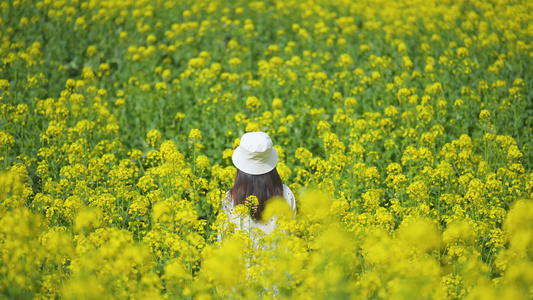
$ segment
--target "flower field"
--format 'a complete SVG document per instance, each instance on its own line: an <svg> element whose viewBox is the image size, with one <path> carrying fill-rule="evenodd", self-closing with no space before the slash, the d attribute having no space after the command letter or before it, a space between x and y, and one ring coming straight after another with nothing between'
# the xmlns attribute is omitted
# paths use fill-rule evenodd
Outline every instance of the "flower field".
<svg viewBox="0 0 533 300"><path fill-rule="evenodd" d="M0 9L0 298L28 299L277 298L316 299L529 299L533 298L533 7L530 1L481 0L467 1L437 0L283 1L175 0L3 0ZM232 185L236 172L230 159L242 133L261 130L269 133L279 154L278 172L297 197L297 218L284 217L287 208L274 200L264 211L279 216L278 230L260 240L257 250L248 231L226 232L221 241L216 240L226 216L219 213L222 198Z"/></svg>

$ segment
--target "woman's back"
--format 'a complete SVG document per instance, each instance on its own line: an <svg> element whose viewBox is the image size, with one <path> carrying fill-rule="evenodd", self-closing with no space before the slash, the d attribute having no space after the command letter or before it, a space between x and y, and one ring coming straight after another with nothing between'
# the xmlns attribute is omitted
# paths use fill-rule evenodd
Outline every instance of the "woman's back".
<svg viewBox="0 0 533 300"><path fill-rule="evenodd" d="M224 231L225 231L229 222L235 224L237 230L247 230L252 232L254 228L259 228L263 233L267 235L271 233L275 229L276 223L276 216L274 216L265 222L259 219L251 218L248 214L248 216L241 217L239 214L234 212L235 208L235 205L230 192L228 192L225 197L222 201L222 212L228 216L228 222L224 226ZM296 203L295 198L292 192L289 187L283 184L283 197L293 212L296 213Z"/></svg>

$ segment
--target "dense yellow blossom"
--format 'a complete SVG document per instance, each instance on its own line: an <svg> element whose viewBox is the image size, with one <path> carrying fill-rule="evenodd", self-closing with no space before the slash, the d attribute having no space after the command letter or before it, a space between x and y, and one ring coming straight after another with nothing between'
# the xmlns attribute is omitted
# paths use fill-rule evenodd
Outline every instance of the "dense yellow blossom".
<svg viewBox="0 0 533 300"><path fill-rule="evenodd" d="M533 54L531 5L523 1L400 1L226 1L16 1L0 3L0 289L1 298L168 298L240 298L469 299L528 299L533 297L533 199L531 98ZM269 236L228 227L222 232L228 217L219 210L237 172L230 159L243 133L260 130L269 133L279 156L277 168L281 178L296 195L297 215L279 198L266 203L264 220L277 216L277 229ZM254 197L234 210L245 215L258 208Z"/></svg>

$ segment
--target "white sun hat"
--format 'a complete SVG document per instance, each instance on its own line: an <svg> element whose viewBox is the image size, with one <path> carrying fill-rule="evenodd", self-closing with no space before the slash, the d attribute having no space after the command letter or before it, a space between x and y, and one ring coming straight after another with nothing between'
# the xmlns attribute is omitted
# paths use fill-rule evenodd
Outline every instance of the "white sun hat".
<svg viewBox="0 0 533 300"><path fill-rule="evenodd" d="M273 143L269 135L264 132L252 132L246 133L241 137L240 145L235 150L232 156L232 161L236 168L246 173L253 175L261 175L269 172L275 168L278 160L278 155L276 150L273 146Z"/></svg>

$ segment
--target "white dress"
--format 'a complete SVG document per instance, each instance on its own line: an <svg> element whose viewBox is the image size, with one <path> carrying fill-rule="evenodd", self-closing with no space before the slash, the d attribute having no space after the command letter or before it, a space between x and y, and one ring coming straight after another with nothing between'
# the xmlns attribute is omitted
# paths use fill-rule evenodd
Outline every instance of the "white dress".
<svg viewBox="0 0 533 300"><path fill-rule="evenodd" d="M248 230L251 235L254 228L259 228L264 235L268 235L275 229L276 225L276 216L273 217L265 223L251 219L249 216L242 218L236 214L233 213L234 209L233 199L232 198L228 191L225 198L222 201L222 211L228 215L228 220L236 225L236 230ZM295 214L296 211L296 203L295 198L292 192L289 187L283 184L283 196ZM218 240L221 240L221 236L219 233ZM226 224L224 224L224 231L226 228Z"/></svg>

